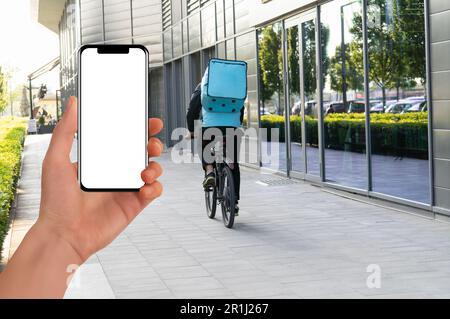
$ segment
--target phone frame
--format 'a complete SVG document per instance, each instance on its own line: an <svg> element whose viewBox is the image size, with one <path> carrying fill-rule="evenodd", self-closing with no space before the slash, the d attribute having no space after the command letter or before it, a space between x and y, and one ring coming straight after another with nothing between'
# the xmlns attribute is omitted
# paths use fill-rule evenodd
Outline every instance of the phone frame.
<svg viewBox="0 0 450 319"><path fill-rule="evenodd" d="M77 109L78 113L77 120L77 141L78 181L81 189L86 192L135 192L139 191L139 188L87 188L82 184L81 175L81 138L82 134L81 125L81 77L82 79L81 73L82 53L85 49L92 48L103 51L98 54L128 54L130 48L137 48L143 50L145 54L145 65L147 69L145 74L145 135L145 140L143 144L145 151L145 164L148 165L148 153L147 149L148 139L148 115L149 87L148 89L149 81L149 74L148 70L149 60L149 54L145 46L137 44L87 44L80 47L77 54L78 64L77 95L78 96L77 103Z"/></svg>

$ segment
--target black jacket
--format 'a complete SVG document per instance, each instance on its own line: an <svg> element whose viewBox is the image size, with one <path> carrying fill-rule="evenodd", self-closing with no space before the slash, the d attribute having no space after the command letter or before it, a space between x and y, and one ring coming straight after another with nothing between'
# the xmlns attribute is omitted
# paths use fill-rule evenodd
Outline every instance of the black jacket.
<svg viewBox="0 0 450 319"><path fill-rule="evenodd" d="M190 100L186 116L187 122L187 126L190 133L194 132L194 121L200 119L202 105L201 104L201 84L199 83L192 94Z"/></svg>
<svg viewBox="0 0 450 319"><path fill-rule="evenodd" d="M190 100L186 116L187 122L187 126L190 133L194 132L194 121L200 119L201 115L201 111L202 107L201 102L201 83L199 83L192 94ZM244 112L244 107L241 108L240 120L241 126L243 122Z"/></svg>

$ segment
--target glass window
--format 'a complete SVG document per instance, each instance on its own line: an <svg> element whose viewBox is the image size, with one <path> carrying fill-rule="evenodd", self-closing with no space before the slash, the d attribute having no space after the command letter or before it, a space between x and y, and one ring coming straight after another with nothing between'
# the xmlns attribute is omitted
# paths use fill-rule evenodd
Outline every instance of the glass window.
<svg viewBox="0 0 450 319"><path fill-rule="evenodd" d="M179 23L175 25L174 24L172 32L173 40L173 52L174 58L178 57L178 56L182 55L182 36L181 23Z"/></svg>
<svg viewBox="0 0 450 319"><path fill-rule="evenodd" d="M289 144L290 156L289 170L297 172L304 172L311 176L320 176L320 157L318 133L319 133L319 109L317 103L316 54L316 16L314 12L310 11L286 20L284 33L286 46L284 67L286 68L286 76L285 81L287 85L286 115L286 120L289 120L289 136L290 140L285 139ZM284 142L284 137L280 140Z"/></svg>
<svg viewBox="0 0 450 319"><path fill-rule="evenodd" d="M236 59L235 54L235 39L233 38L231 39L226 41L226 58L229 59L233 60Z"/></svg>
<svg viewBox="0 0 450 319"><path fill-rule="evenodd" d="M171 0L172 10L171 9L172 19L172 24L175 24L181 20L182 16L182 1L180 0Z"/></svg>
<svg viewBox="0 0 450 319"><path fill-rule="evenodd" d="M217 57L222 59L226 59L225 42L221 42L216 45L216 47Z"/></svg>
<svg viewBox="0 0 450 319"><path fill-rule="evenodd" d="M299 28L297 24L295 24L286 28L287 53L288 99L287 101L290 121L290 136L291 158L291 168L295 171L303 171L304 169L302 141L302 125L300 79L300 55Z"/></svg>
<svg viewBox="0 0 450 319"><path fill-rule="evenodd" d="M225 0L225 23L226 37L230 36L234 34L234 7L233 0Z"/></svg>
<svg viewBox="0 0 450 319"><path fill-rule="evenodd" d="M192 51L200 48L201 45L200 40L200 15L198 12L189 17L188 23L189 33L189 50Z"/></svg>
<svg viewBox="0 0 450 319"><path fill-rule="evenodd" d="M163 39L164 51L163 53L165 62L167 60L173 59L172 58L172 30L170 27L168 30L164 31L163 35Z"/></svg>
<svg viewBox="0 0 450 319"><path fill-rule="evenodd" d="M303 111L304 129L305 138L304 139L305 145L306 173L311 175L320 176L319 136L319 116L320 108L318 104L317 91L316 56L316 25L315 18L304 21L300 24L301 38L301 76L302 80L301 87L303 91L302 104ZM302 162L300 157L298 165L292 167L295 168ZM297 110L294 104L294 109L293 113Z"/></svg>
<svg viewBox="0 0 450 319"><path fill-rule="evenodd" d="M189 48L188 33L188 22L187 20L183 20L182 22L182 26L183 42L183 53L185 53L189 52Z"/></svg>
<svg viewBox="0 0 450 319"><path fill-rule="evenodd" d="M429 182L428 145L428 111L423 107L426 102L425 83L426 79L425 62L424 1L418 0L403 1L395 0L368 0L368 53L370 64L370 98L372 169L374 191L423 203L430 203ZM361 41L361 29L355 29L356 40Z"/></svg>
<svg viewBox="0 0 450 319"><path fill-rule="evenodd" d="M259 81L260 99L259 103L260 107L260 127L263 128L261 139L261 164L272 169L279 170L286 170L286 146L284 138L285 123L284 116L285 112L284 101L283 69L282 54L282 24L279 22L265 27L259 30L258 35L258 57L260 74Z"/></svg>
<svg viewBox="0 0 450 319"><path fill-rule="evenodd" d="M218 0L216 3L216 11L217 35L217 39L220 40L224 38L225 31L224 22L224 1L222 0Z"/></svg>
<svg viewBox="0 0 450 319"><path fill-rule="evenodd" d="M235 9L235 25L236 29L235 32L238 33L242 32L248 29L249 27L249 18L248 20L249 14L248 9L249 5L247 0L236 0L234 1Z"/></svg>
<svg viewBox="0 0 450 319"><path fill-rule="evenodd" d="M201 82L203 76L202 71L200 52L196 52L190 55L190 72L193 86L192 90L193 89Z"/></svg>
<svg viewBox="0 0 450 319"><path fill-rule="evenodd" d="M322 56L323 91L324 131L325 163L325 176L327 181L367 190L367 168L365 134L363 59L362 61L362 43L358 37L358 31L362 26L361 16L362 8L360 0L336 0L321 6L321 34Z"/></svg>
<svg viewBox="0 0 450 319"><path fill-rule="evenodd" d="M244 117L244 126L248 127L252 125L257 128L257 123L258 119L257 114L257 90L256 92L257 87L256 50L255 51L256 43L256 36L254 32L250 32L240 36L236 38L236 45L239 49L236 53L236 59L246 61L247 63L247 98L245 102Z"/></svg>
<svg viewBox="0 0 450 319"><path fill-rule="evenodd" d="M201 25L202 37L202 45L203 47L212 45L214 44L216 39L215 18L215 8L214 4L210 5L209 5L201 10L201 21L202 27Z"/></svg>

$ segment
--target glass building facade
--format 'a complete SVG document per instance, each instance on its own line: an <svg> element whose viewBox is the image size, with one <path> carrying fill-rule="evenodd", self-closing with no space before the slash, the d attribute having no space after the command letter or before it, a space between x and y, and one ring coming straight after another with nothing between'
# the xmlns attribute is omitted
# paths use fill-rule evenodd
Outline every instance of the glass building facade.
<svg viewBox="0 0 450 319"><path fill-rule="evenodd" d="M280 128L279 140L273 141L263 135L249 142L256 145L258 164L254 166L275 171L279 174L365 195L410 205L450 216L450 100L448 86L450 82L450 67L448 56L450 45L450 4L444 0L333 0L329 1L243 0L67 0L59 24L61 55L61 91L63 100L76 92L77 67L76 50L83 43L138 43L146 46L150 54L150 97L149 114L165 119L165 131L162 137L169 146L177 141L170 139L173 129L185 126L185 114L191 93L200 80L210 58L238 59L248 62L248 97L245 104L245 126L251 128ZM269 159L276 153L279 159L275 168Z"/></svg>

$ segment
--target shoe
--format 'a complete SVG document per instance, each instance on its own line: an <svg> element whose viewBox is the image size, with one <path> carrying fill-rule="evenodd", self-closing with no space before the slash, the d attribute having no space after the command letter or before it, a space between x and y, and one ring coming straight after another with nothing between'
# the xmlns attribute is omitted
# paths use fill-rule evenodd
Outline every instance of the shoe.
<svg viewBox="0 0 450 319"><path fill-rule="evenodd" d="M238 216L239 216L239 208L238 201L236 201L235 206L235 217Z"/></svg>
<svg viewBox="0 0 450 319"><path fill-rule="evenodd" d="M210 172L210 173L206 175L204 181L203 180L203 185L204 189L206 189L213 188L215 185L215 176L214 172Z"/></svg>

